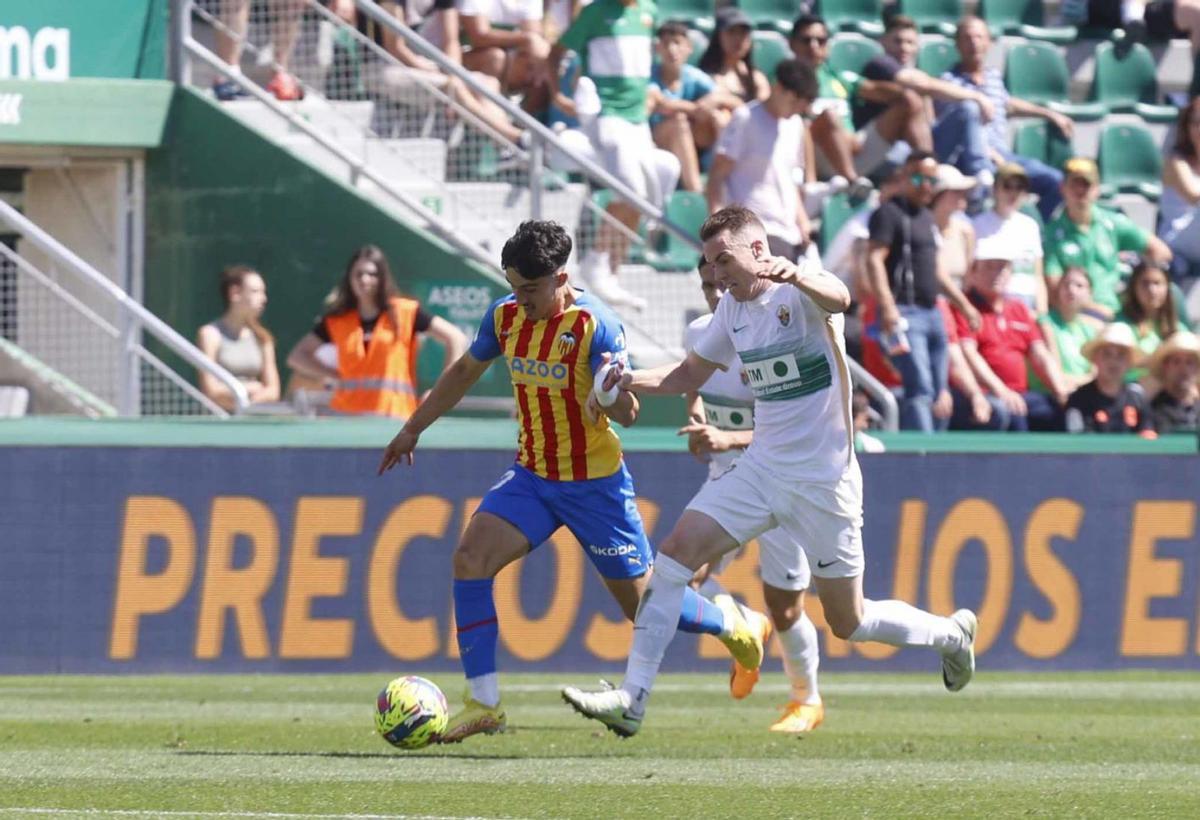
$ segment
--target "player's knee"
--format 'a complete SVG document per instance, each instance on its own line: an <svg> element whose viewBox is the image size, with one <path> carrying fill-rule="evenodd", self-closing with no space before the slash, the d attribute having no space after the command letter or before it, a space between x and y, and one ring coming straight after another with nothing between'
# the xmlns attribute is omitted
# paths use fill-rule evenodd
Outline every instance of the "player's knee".
<svg viewBox="0 0 1200 820"><path fill-rule="evenodd" d="M853 613L833 613L827 612L826 617L827 623L834 636L842 640L849 640L858 628L861 620L860 617Z"/></svg>
<svg viewBox="0 0 1200 820"><path fill-rule="evenodd" d="M776 589L764 586L764 600L767 612L776 631L787 631L799 620L804 610L803 597L803 592Z"/></svg>
<svg viewBox="0 0 1200 820"><path fill-rule="evenodd" d="M490 552L476 547L467 541L458 545L453 554L452 559L454 578L460 580L480 579L494 576L500 567L491 567Z"/></svg>

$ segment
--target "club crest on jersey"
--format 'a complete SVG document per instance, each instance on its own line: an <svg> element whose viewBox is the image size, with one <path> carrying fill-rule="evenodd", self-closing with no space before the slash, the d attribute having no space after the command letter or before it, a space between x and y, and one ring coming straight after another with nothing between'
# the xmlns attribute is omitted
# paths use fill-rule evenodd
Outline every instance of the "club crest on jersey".
<svg viewBox="0 0 1200 820"><path fill-rule="evenodd" d="M780 305L777 311L777 318L782 327L786 327L790 324L791 318L790 309L785 305Z"/></svg>
<svg viewBox="0 0 1200 820"><path fill-rule="evenodd" d="M577 342L576 335L572 332L568 331L561 334L558 338L558 350L560 357L566 357L569 352L574 348Z"/></svg>
<svg viewBox="0 0 1200 820"><path fill-rule="evenodd" d="M749 386L749 376L745 369L739 371L740 380L743 386Z"/></svg>

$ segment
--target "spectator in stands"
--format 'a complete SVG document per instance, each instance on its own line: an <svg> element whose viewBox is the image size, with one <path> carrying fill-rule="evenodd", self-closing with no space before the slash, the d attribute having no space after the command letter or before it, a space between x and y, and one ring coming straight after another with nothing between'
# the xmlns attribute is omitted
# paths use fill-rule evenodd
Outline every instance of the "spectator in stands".
<svg viewBox="0 0 1200 820"><path fill-rule="evenodd" d="M1096 367L1096 377L1072 393L1067 401L1066 412L1066 428L1068 432L1136 433L1148 438L1155 437L1152 415L1143 390L1139 385L1128 383L1126 377L1131 366L1138 363L1142 358L1128 325L1114 323L1108 325L1093 339L1084 346L1083 352Z"/></svg>
<svg viewBox="0 0 1200 820"><path fill-rule="evenodd" d="M1007 423L997 429L1046 431L1062 429L1062 407L1069 394L1068 385L1042 337L1033 315L1021 301L1006 296L1007 279L1011 274L1011 250L994 238L977 246L976 257L968 278L970 299L983 318L978 330L972 329L965 315L956 311L956 324L966 358L977 379L990 395L1000 400L1000 406L1008 416ZM1031 366L1049 390L1051 395L1029 390L1028 370ZM963 422L963 412L956 407L956 416Z"/></svg>
<svg viewBox="0 0 1200 820"><path fill-rule="evenodd" d="M1007 295L1021 300L1038 316L1044 316L1049 308L1048 297L1043 270L1043 252L1041 227L1037 220L1019 210L1029 185L1027 173L1019 163L1005 162L998 167L995 176L993 209L976 215L972 221L977 241L984 241L993 237L1013 250L1013 271L1009 281Z"/></svg>
<svg viewBox="0 0 1200 820"><path fill-rule="evenodd" d="M852 182L852 197L863 196L872 186L867 176L882 164L891 145L898 140L911 140L915 137L909 130L914 106L922 102L915 93L908 96L893 84L872 81L848 71L836 72L828 65L830 33L823 18L806 14L796 19L788 42L796 58L814 70L818 81L818 98L810 109L812 139L818 151L818 162L823 176L837 174ZM852 103L858 100L870 100L887 105L884 111L860 130L856 130L852 114Z"/></svg>
<svg viewBox="0 0 1200 820"><path fill-rule="evenodd" d="M699 61L699 68L712 77L718 88L736 96L745 103L765 100L771 89L771 82L762 71L755 68L752 52L752 33L753 25L746 13L736 6L730 5L717 10L715 31Z"/></svg>
<svg viewBox="0 0 1200 820"><path fill-rule="evenodd" d="M886 448L883 442L869 432L871 428L870 403L868 394L860 389L856 389L852 396L852 403L855 449L860 452L871 453L878 453L885 452Z"/></svg>
<svg viewBox="0 0 1200 820"><path fill-rule="evenodd" d="M1174 254L1173 270L1177 276L1200 276L1200 96L1196 96L1181 110L1176 123L1175 144L1163 167L1163 191L1160 203L1159 236Z"/></svg>
<svg viewBox="0 0 1200 820"><path fill-rule="evenodd" d="M1200 338L1189 331L1179 331L1164 342L1149 360L1148 369L1152 377L1162 386L1151 402L1156 431L1160 434L1179 432L1200 432Z"/></svg>
<svg viewBox="0 0 1200 820"><path fill-rule="evenodd" d="M197 345L206 356L238 378L245 385L251 404L279 401L280 396L280 379L275 359L275 345L273 337L260 322L267 300L266 286L261 274L249 266L235 265L222 270L219 279L219 289L225 309L221 317L200 327L197 336ZM236 407L233 395L225 385L201 369L199 373L199 387L206 396L226 410L233 411Z"/></svg>
<svg viewBox="0 0 1200 820"><path fill-rule="evenodd" d="M1174 297L1166 273L1160 268L1146 261L1142 261L1134 269L1121 297L1122 307L1113 321L1129 326L1143 359L1153 354L1163 341L1179 330L1179 319ZM1132 382L1143 378L1147 374L1143 368L1132 368L1128 374L1128 380ZM1148 395L1154 394L1157 385L1145 384Z"/></svg>
<svg viewBox="0 0 1200 820"><path fill-rule="evenodd" d="M350 259L333 300L314 328L297 343L288 356L288 365L302 375L332 383L334 391L330 406L337 413L378 415L407 418L418 405L416 362L421 335L426 333L445 347L444 369L450 367L466 351L467 339L460 329L443 318L426 313L416 300L401 296L382 250L370 244L357 250ZM332 368L316 356L317 349L324 343L333 343L337 352L337 368Z"/></svg>
<svg viewBox="0 0 1200 820"><path fill-rule="evenodd" d="M903 379L903 398L901 404L901 427L930 432L934 431L933 403L948 386L947 332L936 302L939 292L945 293L974 327L979 327L980 315L937 263L937 233L929 206L937 176L937 162L929 153L916 151L905 162L902 194L884 202L869 218L868 268L872 289L879 305L878 333L884 349Z"/></svg>
<svg viewBox="0 0 1200 820"><path fill-rule="evenodd" d="M1044 220L1049 220L1060 202L1061 172L1036 159L1018 155L1009 149L1008 116L1043 118L1069 139L1073 133L1073 122L1069 117L1046 107L1010 96L1004 84L1000 69L985 66L992 42L987 24L976 16L966 16L957 26L956 41L960 62L944 75L944 79L977 96L975 100L941 101L936 105L937 119L933 128L934 141L939 158L954 165L967 174L978 176L989 185L996 168L1004 162L1015 162L1025 168L1031 190L1039 197L1038 208ZM980 190L980 200L987 190ZM988 101L986 107L978 98Z"/></svg>
<svg viewBox="0 0 1200 820"><path fill-rule="evenodd" d="M805 126L802 117L817 94L816 78L811 68L794 59L780 61L768 98L738 109L720 137L709 174L706 192L710 214L729 204L743 205L761 216L768 234L770 254L795 261L806 252L812 230L795 180L809 167Z"/></svg>
<svg viewBox="0 0 1200 820"><path fill-rule="evenodd" d="M680 161L679 185L683 190L697 192L702 190L700 153L713 145L734 109L742 104L739 97L718 89L714 80L703 71L687 62L693 48L686 25L680 22L667 22L659 27L655 46L658 59L652 69L650 90L654 100L654 110L650 122L655 144L675 155Z"/></svg>
<svg viewBox="0 0 1200 820"><path fill-rule="evenodd" d="M583 131L587 134L602 166L640 197L661 208L674 185L662 186L656 165L656 149L648 121L649 93L654 27L654 5L647 0L596 0L582 10L551 50L545 74L557 79L560 61L568 50L575 51L582 61L582 74L573 103ZM589 290L611 305L644 309L647 301L619 286L616 275L628 249L628 238L605 221L598 230L595 242L580 262L580 277ZM608 213L632 232L636 232L641 214L634 204L615 196L607 207ZM581 89L594 90L585 106L579 106Z"/></svg>
<svg viewBox="0 0 1200 820"><path fill-rule="evenodd" d="M407 41L384 26L375 32L379 44L405 66L398 71L382 66L382 76L371 81L372 89L386 96L394 96L402 102L410 98L408 88L414 82L433 85L511 142L520 143L525 139L523 129L513 124L502 108L455 76L444 73L436 62L420 54L408 45ZM459 33L460 19L453 0L433 0L427 3L416 0L381 0L380 6L441 50L449 61L460 65L464 62ZM472 76L479 84L498 94L501 89L499 80L477 71Z"/></svg>
<svg viewBox="0 0 1200 820"><path fill-rule="evenodd" d="M1111 30L1123 28L1130 39L1137 40L1151 39L1159 42L1174 39L1191 39L1192 55L1200 54L1200 0L1152 0L1146 3L1139 0L1069 0L1063 4L1064 23Z"/></svg>
<svg viewBox="0 0 1200 820"><path fill-rule="evenodd" d="M498 79L505 94L524 94L527 111L541 111L547 102L550 89L545 88L543 68L551 47L543 33L543 0L459 0L458 5L463 30L470 48L462 54L462 64L467 68Z"/></svg>
<svg viewBox="0 0 1200 820"><path fill-rule="evenodd" d="M1076 156L1065 163L1062 190L1064 206L1060 214L1046 226L1044 234L1045 272L1048 287L1053 289L1065 269L1074 265L1087 270L1091 284L1093 304L1087 308L1109 320L1119 308L1118 294L1121 275L1120 251L1130 251L1140 254L1150 262L1165 267L1171 262L1172 254L1166 243L1138 227L1123 214L1100 207L1095 204L1099 194L1099 173L1094 160Z"/></svg>
<svg viewBox="0 0 1200 820"><path fill-rule="evenodd" d="M985 94L929 75L915 67L919 44L918 27L913 19L904 15L895 15L888 20L881 42L885 53L872 58L863 68L863 77L894 89L893 105L903 102L907 109L906 140L913 149L924 151L934 151L934 142L926 98L950 101L975 101L986 121L993 117L992 105ZM883 114L888 108L887 102L864 99L854 109L855 126L860 129Z"/></svg>
<svg viewBox="0 0 1200 820"><path fill-rule="evenodd" d="M300 100L304 93L296 79L289 71L291 55L298 35L305 0L277 0L270 4L272 19L271 47L276 70L266 88L280 101ZM240 63L249 26L250 0L220 0L220 25L215 33L215 52L231 69L231 74L241 74ZM247 96L242 87L228 76L219 76L214 80L213 91L218 100L227 101Z"/></svg>
<svg viewBox="0 0 1200 820"><path fill-rule="evenodd" d="M1091 303L1090 284L1087 274L1081 267L1069 267L1059 279L1053 295L1051 309L1038 320L1043 336L1063 375L1068 391L1072 392L1093 378L1094 368L1082 351L1083 346L1098 334L1104 323L1082 311ZM1034 372L1030 377L1032 388L1044 393L1049 391Z"/></svg>
<svg viewBox="0 0 1200 820"><path fill-rule="evenodd" d="M952 166L943 163L938 167L937 180L934 184L931 209L939 237L938 264L946 275L961 289L963 281L974 257L976 238L971 221L966 216L967 192L976 189L976 180L965 176Z"/></svg>

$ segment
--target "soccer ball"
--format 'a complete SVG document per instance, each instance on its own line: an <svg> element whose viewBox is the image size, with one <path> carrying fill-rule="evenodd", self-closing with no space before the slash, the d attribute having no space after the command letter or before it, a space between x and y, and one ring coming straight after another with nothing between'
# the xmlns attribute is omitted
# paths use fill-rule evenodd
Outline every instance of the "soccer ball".
<svg viewBox="0 0 1200 820"><path fill-rule="evenodd" d="M404 749L419 749L429 744L446 729L448 722L448 707L444 694L436 685L427 679L415 676L403 676L390 681L377 696L375 716L376 729L385 740L394 746Z"/></svg>

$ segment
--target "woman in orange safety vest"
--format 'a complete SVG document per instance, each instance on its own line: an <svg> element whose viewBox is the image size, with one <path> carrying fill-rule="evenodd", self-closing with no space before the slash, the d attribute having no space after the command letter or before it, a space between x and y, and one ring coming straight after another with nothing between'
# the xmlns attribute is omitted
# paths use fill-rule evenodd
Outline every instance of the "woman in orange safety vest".
<svg viewBox="0 0 1200 820"><path fill-rule="evenodd" d="M288 366L302 375L332 383L333 393L329 407L340 414L366 414L408 418L418 404L416 369L419 335L427 333L445 347L446 368L460 357L468 344L464 333L447 320L427 313L416 300L401 296L381 248L370 244L355 251L328 307L313 329L298 342L287 358ZM336 368L317 352L324 344L331 344L336 355Z"/></svg>

